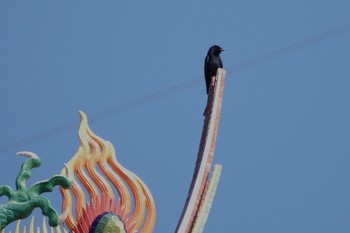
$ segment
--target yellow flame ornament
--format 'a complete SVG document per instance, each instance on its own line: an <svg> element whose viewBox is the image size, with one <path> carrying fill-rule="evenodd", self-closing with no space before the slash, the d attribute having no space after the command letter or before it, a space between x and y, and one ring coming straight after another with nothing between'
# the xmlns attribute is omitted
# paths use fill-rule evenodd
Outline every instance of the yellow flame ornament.
<svg viewBox="0 0 350 233"><path fill-rule="evenodd" d="M148 188L138 176L126 169L117 161L115 151L113 145L109 142L99 137L92 132L89 127L86 115L82 112L80 112L81 121L78 136L79 136L80 146L77 152L67 164L71 171L73 171L74 177L72 177L73 183L70 190L61 189L62 199L62 210L69 208L70 212L65 222L70 232L81 233L134 232L141 232L148 233L153 232L156 216L155 205L151 194ZM65 174L67 170L62 170L61 174Z"/></svg>

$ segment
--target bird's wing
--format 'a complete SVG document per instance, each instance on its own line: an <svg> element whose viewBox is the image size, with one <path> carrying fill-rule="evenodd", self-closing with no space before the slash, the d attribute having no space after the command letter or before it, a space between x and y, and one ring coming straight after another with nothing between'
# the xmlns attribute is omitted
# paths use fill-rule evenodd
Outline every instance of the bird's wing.
<svg viewBox="0 0 350 233"><path fill-rule="evenodd" d="M210 57L208 54L205 59L204 66L204 72L206 84L206 92L208 93L211 80L210 73L211 73L210 69L211 70L210 64L211 60L210 62Z"/></svg>
<svg viewBox="0 0 350 233"><path fill-rule="evenodd" d="M221 57L219 60L220 62L220 66L218 67L223 68L223 65Z"/></svg>
<svg viewBox="0 0 350 233"><path fill-rule="evenodd" d="M209 74L209 61L210 63L209 59L210 61L209 55L207 55L204 62L204 68L205 76L206 78Z"/></svg>

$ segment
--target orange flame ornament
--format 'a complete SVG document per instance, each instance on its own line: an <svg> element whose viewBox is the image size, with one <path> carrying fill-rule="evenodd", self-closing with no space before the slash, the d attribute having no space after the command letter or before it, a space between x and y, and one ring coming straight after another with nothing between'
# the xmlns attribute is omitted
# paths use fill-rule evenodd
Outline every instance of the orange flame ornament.
<svg viewBox="0 0 350 233"><path fill-rule="evenodd" d="M70 231L76 233L82 233L133 232L138 232L149 233L153 232L156 216L155 205L151 193L147 187L139 177L118 163L113 145L109 142L95 135L89 128L86 115L82 112L80 112L81 121L78 135L80 142L80 146L77 152L67 164L67 165L73 173L71 178L73 182L70 190L60 189L63 201L62 206L62 210L70 209L70 212L65 222ZM60 174L68 175L65 168ZM75 209L75 213L73 215L73 209Z"/></svg>

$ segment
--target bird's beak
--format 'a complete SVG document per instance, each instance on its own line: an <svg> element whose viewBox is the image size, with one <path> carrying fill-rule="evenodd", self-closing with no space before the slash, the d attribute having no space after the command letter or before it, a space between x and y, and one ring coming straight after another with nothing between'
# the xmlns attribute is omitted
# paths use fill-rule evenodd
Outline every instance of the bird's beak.
<svg viewBox="0 0 350 233"><path fill-rule="evenodd" d="M225 49L221 48L220 51L222 52L223 51L227 51Z"/></svg>

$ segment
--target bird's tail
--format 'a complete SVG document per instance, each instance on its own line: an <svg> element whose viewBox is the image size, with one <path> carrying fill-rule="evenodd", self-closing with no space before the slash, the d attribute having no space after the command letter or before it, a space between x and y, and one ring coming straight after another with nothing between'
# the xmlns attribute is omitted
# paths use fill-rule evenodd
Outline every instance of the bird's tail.
<svg viewBox="0 0 350 233"><path fill-rule="evenodd" d="M203 116L205 116L207 112L207 107L208 109L207 104L203 113Z"/></svg>

